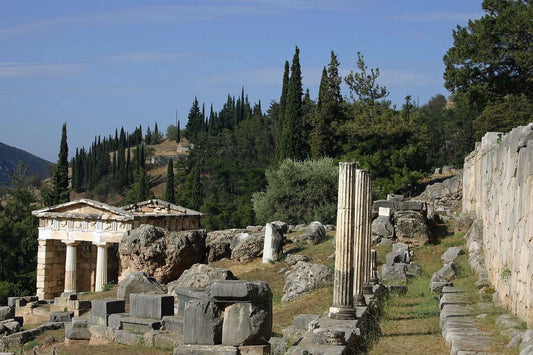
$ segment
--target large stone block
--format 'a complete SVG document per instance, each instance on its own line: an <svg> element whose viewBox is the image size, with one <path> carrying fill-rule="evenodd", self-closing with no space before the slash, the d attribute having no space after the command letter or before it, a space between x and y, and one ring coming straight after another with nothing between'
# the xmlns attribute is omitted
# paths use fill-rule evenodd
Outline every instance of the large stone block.
<svg viewBox="0 0 533 355"><path fill-rule="evenodd" d="M230 280L225 280L221 281L214 281L210 284L209 293L210 298L217 302L227 302L231 303L236 302L251 302L255 303L270 302L272 301L272 293L267 283L263 281L252 281Z"/></svg>
<svg viewBox="0 0 533 355"><path fill-rule="evenodd" d="M185 345L180 345L174 349L174 355L238 355L239 351L237 347L230 346L216 345L194 345L189 344Z"/></svg>
<svg viewBox="0 0 533 355"><path fill-rule="evenodd" d="M267 344L272 332L272 307L271 303L256 304L248 303L236 303L225 308L224 315L224 320L222 330L222 344L238 346L247 345L260 345Z"/></svg>
<svg viewBox="0 0 533 355"><path fill-rule="evenodd" d="M179 288L174 288L173 293L177 299L176 315L183 316L185 307L188 301L193 300L209 300L208 290L204 289L199 289L185 288L177 287Z"/></svg>
<svg viewBox="0 0 533 355"><path fill-rule="evenodd" d="M132 346L138 345L142 344L143 340L143 334L135 333L130 332L125 330L117 330L115 333L115 341L120 344Z"/></svg>
<svg viewBox="0 0 533 355"><path fill-rule="evenodd" d="M183 335L183 316L180 316L176 315L174 316L167 316L163 317L162 323L164 327L164 329L170 332L178 334Z"/></svg>
<svg viewBox="0 0 533 355"><path fill-rule="evenodd" d="M183 336L184 344L194 344L211 345L220 344L222 341L222 325L223 321L221 309L213 302L205 300L191 300L185 305L184 316L184 322L187 326L183 330Z"/></svg>
<svg viewBox="0 0 533 355"><path fill-rule="evenodd" d="M151 294L130 294L130 313L132 317L152 319L162 319L163 316L169 316L174 314L174 296L169 295Z"/></svg>
<svg viewBox="0 0 533 355"><path fill-rule="evenodd" d="M105 298L107 299L98 299L92 300L92 305L91 312L92 314L102 316L112 314L125 312L125 301L122 299Z"/></svg>
<svg viewBox="0 0 533 355"><path fill-rule="evenodd" d="M119 320L123 330L126 330L136 332L146 332L154 330L160 330L162 323L160 320L152 319L141 318L129 317L123 317Z"/></svg>

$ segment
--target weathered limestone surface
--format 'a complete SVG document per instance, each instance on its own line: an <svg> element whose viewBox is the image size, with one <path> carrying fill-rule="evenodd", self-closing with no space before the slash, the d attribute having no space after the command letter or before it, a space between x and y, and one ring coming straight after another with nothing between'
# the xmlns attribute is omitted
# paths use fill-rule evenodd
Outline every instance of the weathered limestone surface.
<svg viewBox="0 0 533 355"><path fill-rule="evenodd" d="M488 276L497 291L500 301L514 314L533 325L533 124L516 128L505 135L491 131L484 136L480 145L465 160L463 179L463 212L472 213L482 220L483 230L483 250Z"/></svg>

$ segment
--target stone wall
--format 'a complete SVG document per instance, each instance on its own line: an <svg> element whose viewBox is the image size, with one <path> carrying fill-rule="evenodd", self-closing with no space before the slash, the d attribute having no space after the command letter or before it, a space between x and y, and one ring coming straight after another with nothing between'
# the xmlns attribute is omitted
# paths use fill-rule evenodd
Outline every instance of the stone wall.
<svg viewBox="0 0 533 355"><path fill-rule="evenodd" d="M49 299L63 292L64 288L65 267L66 249L64 244L59 240L39 240L38 251L37 280L37 295L41 299Z"/></svg>
<svg viewBox="0 0 533 355"><path fill-rule="evenodd" d="M512 312L533 326L533 122L527 126L518 127L506 134L490 132L485 135L474 151L465 160L463 183L463 212L470 213L483 221L483 250L488 275L497 292L495 297Z"/></svg>

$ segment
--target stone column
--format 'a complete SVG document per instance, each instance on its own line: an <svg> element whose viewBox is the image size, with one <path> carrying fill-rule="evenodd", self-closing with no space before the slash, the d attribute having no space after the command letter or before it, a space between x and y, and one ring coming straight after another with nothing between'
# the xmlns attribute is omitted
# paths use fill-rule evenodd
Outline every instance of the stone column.
<svg viewBox="0 0 533 355"><path fill-rule="evenodd" d="M363 251L363 269L364 273L363 288L363 294L373 294L373 289L371 283L371 269L372 265L371 258L371 224L372 202L372 198L371 175L367 172L364 176L364 186L365 194L364 196L363 233L364 246Z"/></svg>
<svg viewBox="0 0 533 355"><path fill-rule="evenodd" d="M36 294L40 300L44 300L46 294L45 289L46 291L46 273L47 267L46 269L47 244L47 240L38 240L37 266L36 281Z"/></svg>
<svg viewBox="0 0 533 355"><path fill-rule="evenodd" d="M65 273L65 278L64 293L76 293L76 284L77 276L76 272L77 266L77 250L76 246L80 243L77 241L63 241L64 244L66 244L66 250Z"/></svg>
<svg viewBox="0 0 533 355"><path fill-rule="evenodd" d="M95 292L100 292L104 290L104 287L107 282L107 262L108 256L107 249L109 245L105 243L94 243L97 247L97 258L96 273L95 288Z"/></svg>
<svg viewBox="0 0 533 355"><path fill-rule="evenodd" d="M370 178L367 171L357 169L355 176L355 202L356 206L355 213L355 246L354 267L355 271L354 286L354 301L356 306L366 306L366 302L363 293L363 287L365 280L366 271L365 269L367 261L366 240L368 232L370 231L368 227L369 209L368 205L370 192L369 185Z"/></svg>
<svg viewBox="0 0 533 355"><path fill-rule="evenodd" d="M338 199L336 240L335 263L333 298L333 303L331 308L330 306L329 317L336 319L356 319L356 313L353 302L354 257L354 230L355 202L354 179L356 168L355 163L340 162L339 165L339 176Z"/></svg>

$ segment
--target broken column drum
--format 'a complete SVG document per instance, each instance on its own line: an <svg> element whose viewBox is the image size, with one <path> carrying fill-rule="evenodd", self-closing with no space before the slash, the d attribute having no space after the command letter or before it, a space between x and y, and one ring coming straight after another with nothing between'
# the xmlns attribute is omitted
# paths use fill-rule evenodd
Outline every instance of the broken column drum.
<svg viewBox="0 0 533 355"><path fill-rule="evenodd" d="M331 318L340 319L356 319L356 313L353 302L354 262L354 229L355 207L355 199L354 180L356 171L356 167L355 163L340 162L339 165L339 178L336 239L334 287L333 292L333 303L330 309L329 314Z"/></svg>

